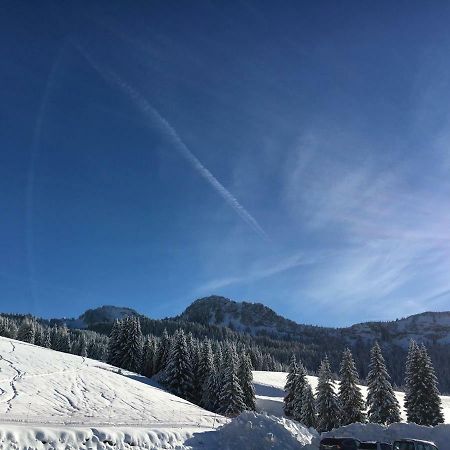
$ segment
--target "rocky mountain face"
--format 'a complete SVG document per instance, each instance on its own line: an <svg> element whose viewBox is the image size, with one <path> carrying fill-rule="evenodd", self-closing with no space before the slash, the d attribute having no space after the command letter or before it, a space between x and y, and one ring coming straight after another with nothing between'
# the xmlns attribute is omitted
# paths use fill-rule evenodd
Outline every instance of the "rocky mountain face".
<svg viewBox="0 0 450 450"><path fill-rule="evenodd" d="M450 312L427 312L388 322L370 322L358 324L344 328L332 328L298 324L277 314L271 309L259 303L237 302L219 296L211 296L194 301L179 317L183 320L204 324L224 326L254 335L268 335L279 338L302 338L312 333L315 337L319 332L334 338L338 338L349 345L353 345L359 342L370 343L376 340L385 344L393 344L407 349L410 339L429 345L441 344L450 346Z"/></svg>
<svg viewBox="0 0 450 450"><path fill-rule="evenodd" d="M109 305L105 305L94 309L89 309L80 315L78 319L62 319L69 328L79 328L81 329L88 328L97 324L106 323L111 323L118 319L122 319L128 316L140 316L134 309L126 307L120 307Z"/></svg>

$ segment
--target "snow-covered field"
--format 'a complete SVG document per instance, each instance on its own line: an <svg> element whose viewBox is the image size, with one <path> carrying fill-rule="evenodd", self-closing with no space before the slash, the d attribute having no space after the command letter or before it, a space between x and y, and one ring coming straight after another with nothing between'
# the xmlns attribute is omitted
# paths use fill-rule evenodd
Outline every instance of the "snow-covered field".
<svg viewBox="0 0 450 450"><path fill-rule="evenodd" d="M317 433L281 416L283 392L286 374L271 372L254 372L259 407L275 415L270 415L245 412L232 421L210 412L166 392L151 380L129 372L118 373L117 368L89 359L45 349L18 341L0 338L0 450L146 450L167 449L190 450L228 450L242 448L249 450L289 450L293 449L318 450L319 437ZM366 439L370 437L391 437L401 433L447 442L450 440L450 425L432 428L398 424L388 429L359 424L336 432L356 435ZM447 421L449 417L450 401L445 398ZM316 377L310 377L311 384L316 385ZM402 427L407 427L408 434Z"/></svg>
<svg viewBox="0 0 450 450"><path fill-rule="evenodd" d="M287 373L283 372L273 372L253 371L255 388L257 397L257 407L259 411L265 411L270 414L281 416L283 415L283 405L284 389ZM442 402L446 423L450 423L450 396L442 396ZM315 391L318 382L317 377L312 376L308 376L308 380ZM403 406L404 392L396 392L396 396L401 406ZM368 389L364 386L360 386L365 399ZM402 409L403 420L405 420L405 415Z"/></svg>
<svg viewBox="0 0 450 450"><path fill-rule="evenodd" d="M118 374L116 368L100 362L39 347L10 339L0 338L0 449L14 448L12 441L17 441L17 448L28 448L18 441L26 438L27 446L29 441L58 442L60 446L30 448L67 448L59 441L114 442L138 441L147 444L146 448L174 448L196 432L212 430L227 421L221 416L214 414L160 389L156 383L133 373ZM63 437L59 434L64 429Z"/></svg>

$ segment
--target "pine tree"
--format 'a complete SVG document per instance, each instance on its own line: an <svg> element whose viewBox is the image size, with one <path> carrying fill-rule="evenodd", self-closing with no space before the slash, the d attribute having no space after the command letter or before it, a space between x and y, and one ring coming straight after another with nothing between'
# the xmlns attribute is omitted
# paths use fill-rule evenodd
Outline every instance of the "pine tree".
<svg viewBox="0 0 450 450"><path fill-rule="evenodd" d="M367 398L368 418L371 423L389 424L397 422L400 422L400 409L399 404L395 396L385 364L379 345L376 342L371 351L371 358L369 368L369 373L367 378L368 392Z"/></svg>
<svg viewBox="0 0 450 450"><path fill-rule="evenodd" d="M121 343L120 343L122 327L123 323L122 321L116 320L113 325L109 336L108 349L108 360L107 358L108 363L115 366L119 366L120 362L119 360L120 354Z"/></svg>
<svg viewBox="0 0 450 450"><path fill-rule="evenodd" d="M219 374L214 364L213 365L209 373L202 391L202 406L206 409L215 412L219 409L221 388L219 382Z"/></svg>
<svg viewBox="0 0 450 450"><path fill-rule="evenodd" d="M45 330L44 335L44 339L42 345L45 348L51 348L51 331L49 327L48 326Z"/></svg>
<svg viewBox="0 0 450 450"><path fill-rule="evenodd" d="M203 377L201 392L202 393L200 405L205 408L213 411L217 404L216 386L216 380L215 379L217 375L214 361L214 357L210 341L206 341L203 346L203 351L200 366L200 371Z"/></svg>
<svg viewBox="0 0 450 450"><path fill-rule="evenodd" d="M145 340L144 339L142 362L142 366L141 373L145 376L151 378L154 374L154 367L156 354L156 342L153 336L147 336Z"/></svg>
<svg viewBox="0 0 450 450"><path fill-rule="evenodd" d="M224 366L223 383L221 391L219 408L218 412L228 417L234 417L240 414L246 408L243 399L243 392L239 382L238 373L238 366L236 350L233 345L229 345L226 354L226 362Z"/></svg>
<svg viewBox="0 0 450 450"><path fill-rule="evenodd" d="M34 323L27 318L23 321L18 330L17 337L18 340L29 343L34 344L35 336L35 330Z"/></svg>
<svg viewBox="0 0 450 450"><path fill-rule="evenodd" d="M298 367L294 353L290 360L289 370L284 390L285 390L286 394L284 398L284 412L287 417L291 417L293 413L294 404L294 388L295 382L298 372Z"/></svg>
<svg viewBox="0 0 450 450"><path fill-rule="evenodd" d="M411 343L407 364L407 374L406 379L407 383L406 407L407 409L408 421L412 421L420 425L434 426L444 422L440 394L437 386L438 382L431 359L428 354L425 346L418 347Z"/></svg>
<svg viewBox="0 0 450 450"><path fill-rule="evenodd" d="M248 354L244 353L241 359L238 370L238 374L239 382L243 392L243 400L246 410L256 410L255 398L256 399L254 386L253 385L253 378L251 362L250 358Z"/></svg>
<svg viewBox="0 0 450 450"><path fill-rule="evenodd" d="M167 362L163 379L163 384L174 394L183 398L189 398L192 391L192 372L191 359L189 354L185 335L183 329L177 329L174 335Z"/></svg>
<svg viewBox="0 0 450 450"><path fill-rule="evenodd" d="M319 432L329 431L339 426L340 424L340 409L338 399L334 389L330 365L327 357L325 357L320 366L318 375L317 398L317 413L318 417L317 422L317 428Z"/></svg>
<svg viewBox="0 0 450 450"><path fill-rule="evenodd" d="M297 374L294 380L292 391L293 393L292 398L292 415L293 419L299 421L301 420L301 416L303 397L303 392L305 388L308 383L307 378L307 373L302 363L300 362L296 365L298 365Z"/></svg>
<svg viewBox="0 0 450 450"><path fill-rule="evenodd" d="M80 337L79 338L79 343L78 354L83 357L87 357L87 341L84 333L81 333Z"/></svg>
<svg viewBox="0 0 450 450"><path fill-rule="evenodd" d="M156 357L155 366L155 373L159 373L161 371L165 369L168 359L171 346L171 340L168 334L167 329L164 329L162 335L158 348Z"/></svg>
<svg viewBox="0 0 450 450"><path fill-rule="evenodd" d="M405 371L405 394L404 405L406 412L408 422L416 423L420 423L420 411L421 405L416 404L419 398L418 391L420 388L419 384L420 380L419 372L420 358L420 352L419 348L414 340L410 341L408 352Z"/></svg>
<svg viewBox="0 0 450 450"><path fill-rule="evenodd" d="M129 316L124 319L121 329L120 337L119 362L119 366L127 370L134 372L139 372L142 364L142 344L143 338L140 326L139 317Z"/></svg>
<svg viewBox="0 0 450 450"><path fill-rule="evenodd" d="M365 421L364 406L365 408L364 402L360 388L357 386L358 380L358 375L351 351L347 348L343 354L340 370L339 400L341 408L341 425L345 425L353 423L364 423Z"/></svg>
<svg viewBox="0 0 450 450"><path fill-rule="evenodd" d="M317 421L316 412L316 408L314 395L311 386L307 382L303 390L302 397L302 407L300 417L300 422L308 427L316 427Z"/></svg>
<svg viewBox="0 0 450 450"><path fill-rule="evenodd" d="M57 342L57 346L56 350L67 353L71 353L71 341L69 332L66 326L65 326L58 328L57 333L58 336L56 342Z"/></svg>

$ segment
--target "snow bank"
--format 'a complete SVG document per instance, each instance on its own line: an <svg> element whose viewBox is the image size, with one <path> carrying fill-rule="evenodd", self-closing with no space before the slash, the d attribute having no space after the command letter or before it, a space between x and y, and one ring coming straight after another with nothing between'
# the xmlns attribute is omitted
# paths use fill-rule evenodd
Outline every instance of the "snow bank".
<svg viewBox="0 0 450 450"><path fill-rule="evenodd" d="M193 434L191 430L165 430L148 431L140 429L118 429L74 428L62 428L32 427L21 425L4 426L0 427L0 450L76 450L80 449L87 450L132 450L183 449L183 442Z"/></svg>
<svg viewBox="0 0 450 450"><path fill-rule="evenodd" d="M408 438L420 439L435 442L441 450L445 450L449 448L450 438L450 424L442 424L435 427L430 427L404 423L397 423L389 426L384 426L376 424L353 424L343 427L337 429L322 435L332 437L336 436L345 437L354 437L363 440L376 440L384 442L392 442L397 439Z"/></svg>
<svg viewBox="0 0 450 450"><path fill-rule="evenodd" d="M197 434L193 437L185 442L185 445L194 449L229 450L241 449L252 450L264 450L268 449L275 450L296 450L318 439L318 435L316 431L312 429L308 429L297 423L284 418L259 414L251 412L245 412L217 430L212 432L208 432Z"/></svg>

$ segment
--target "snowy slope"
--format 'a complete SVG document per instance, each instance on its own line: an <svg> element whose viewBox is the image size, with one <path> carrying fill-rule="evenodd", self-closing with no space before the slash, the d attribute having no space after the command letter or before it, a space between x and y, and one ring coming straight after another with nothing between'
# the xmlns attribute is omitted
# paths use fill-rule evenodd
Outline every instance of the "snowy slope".
<svg viewBox="0 0 450 450"><path fill-rule="evenodd" d="M0 450L87 450L144 450L169 449L186 450L201 449L208 450L242 448L258 450L271 449L286 450L300 448L318 438L316 433L286 419L247 412L232 421L212 413L164 391L154 382L131 372L118 373L117 368L100 362L43 348L6 338L0 338Z"/></svg>
<svg viewBox="0 0 450 450"><path fill-rule="evenodd" d="M110 423L128 425L163 425L167 423L194 426L211 426L218 416L166 392L146 378L130 373L118 374L116 368L100 362L43 348L6 338L0 338L0 421L25 421L33 423L48 423L59 424L64 423L98 425Z"/></svg>
<svg viewBox="0 0 450 450"><path fill-rule="evenodd" d="M257 396L257 406L260 411L265 411L272 415L283 416L283 408L284 387L286 380L287 373L283 372L271 372L253 371L254 383ZM442 396L442 401L446 423L450 423L450 396ZM318 379L313 376L308 376L308 380L312 387L316 390ZM403 406L404 392L396 392L396 396L401 406ZM364 386L360 386L364 397L367 395L367 388ZM402 410L403 420L405 420L405 415Z"/></svg>

